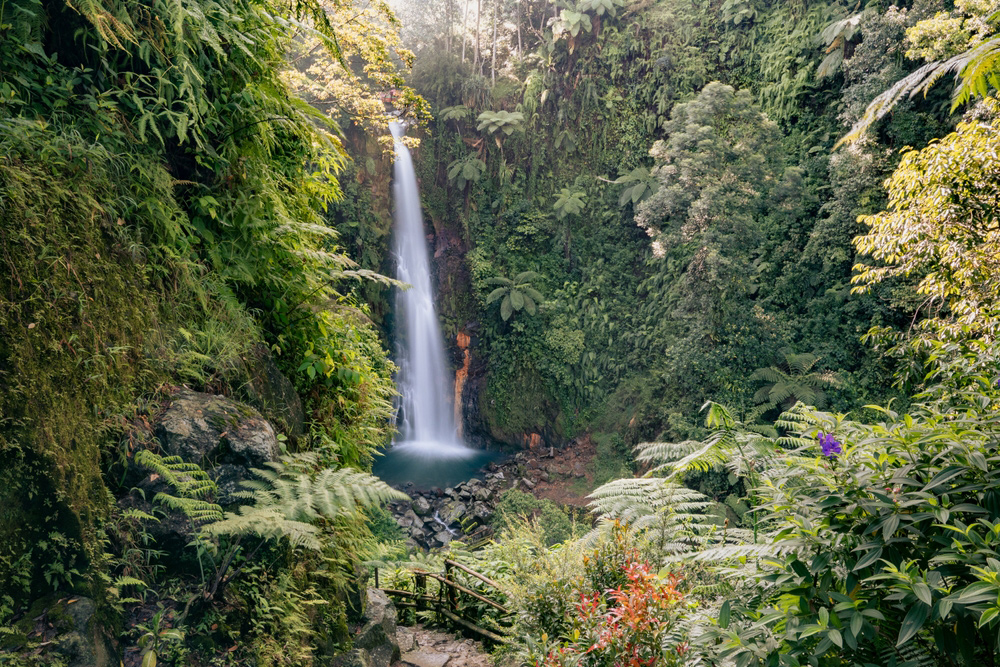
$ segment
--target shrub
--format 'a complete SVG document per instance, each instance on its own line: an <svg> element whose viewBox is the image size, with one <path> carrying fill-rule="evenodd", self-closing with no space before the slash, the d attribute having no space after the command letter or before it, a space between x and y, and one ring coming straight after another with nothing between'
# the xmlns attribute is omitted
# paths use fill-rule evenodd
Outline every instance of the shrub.
<svg viewBox="0 0 1000 667"><path fill-rule="evenodd" d="M499 532L512 527L512 519L521 519L536 518L544 534L546 544L550 546L563 542L573 536L573 524L566 512L549 499L539 499L529 494L516 489L509 489L502 494L490 523Z"/></svg>
<svg viewBox="0 0 1000 667"><path fill-rule="evenodd" d="M542 635L543 654L531 656L535 665L541 667L646 667L652 665L667 667L682 664L688 651L682 623L684 616L684 595L678 589L679 579L673 574L656 574L647 562L640 560L636 549L624 547L625 529L618 530L607 545L595 551L588 561L588 588L577 592L578 600L567 624L571 629L562 642L549 646L548 636ZM617 581L618 586L601 590L590 587L610 580Z"/></svg>

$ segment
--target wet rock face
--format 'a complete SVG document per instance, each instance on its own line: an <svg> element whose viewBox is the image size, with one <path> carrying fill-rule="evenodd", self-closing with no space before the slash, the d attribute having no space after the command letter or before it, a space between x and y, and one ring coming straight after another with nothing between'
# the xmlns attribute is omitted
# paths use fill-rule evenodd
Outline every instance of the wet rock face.
<svg viewBox="0 0 1000 667"><path fill-rule="evenodd" d="M279 369L266 345L258 344L252 350L247 361L249 381L242 389L242 398L262 411L271 422L280 427L293 443L305 435L305 416L300 398L293 384Z"/></svg>
<svg viewBox="0 0 1000 667"><path fill-rule="evenodd" d="M372 667L388 667L400 658L400 650L396 639L397 621L396 609L385 593L380 590L368 588L364 616L365 623L354 639L354 648L366 650L369 655Z"/></svg>

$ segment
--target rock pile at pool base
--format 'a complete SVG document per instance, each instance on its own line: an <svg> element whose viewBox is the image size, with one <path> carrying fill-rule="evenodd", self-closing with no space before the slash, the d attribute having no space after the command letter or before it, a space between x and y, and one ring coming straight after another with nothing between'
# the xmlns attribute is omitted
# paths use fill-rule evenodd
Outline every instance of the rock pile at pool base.
<svg viewBox="0 0 1000 667"><path fill-rule="evenodd" d="M447 489L433 488L427 491L414 490L410 487L402 487L412 500L389 504L389 508L398 523L408 535L407 544L413 548L429 549L442 547L454 540L461 539L467 542L475 542L493 535L488 523L503 490L511 486L511 481L498 466L490 464L482 478L476 478Z"/></svg>
<svg viewBox="0 0 1000 667"><path fill-rule="evenodd" d="M428 550L444 546L454 540L461 539L468 545L493 535L488 523L503 492L511 488L516 488L540 498L547 498L559 504L585 508L589 501L587 495L594 486L594 468L595 446L589 437L584 437L563 448L544 447L536 451L520 451L501 463L489 463L478 477L448 489L433 488L426 491L407 485L398 487L411 497L411 502L392 503L389 509L408 536L407 542L410 547Z"/></svg>

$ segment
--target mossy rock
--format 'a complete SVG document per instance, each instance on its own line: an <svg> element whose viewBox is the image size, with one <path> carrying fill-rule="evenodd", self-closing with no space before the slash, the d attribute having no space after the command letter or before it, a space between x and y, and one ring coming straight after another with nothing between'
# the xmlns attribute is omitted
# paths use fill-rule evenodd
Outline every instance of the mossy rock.
<svg viewBox="0 0 1000 667"><path fill-rule="evenodd" d="M35 601L23 617L13 625L14 632L6 636L0 644L0 663L5 663L8 655L15 665L19 659L24 664L64 665L68 667L109 667L120 662L113 659L113 652L96 619L96 603L87 597L59 597L53 595Z"/></svg>
<svg viewBox="0 0 1000 667"><path fill-rule="evenodd" d="M179 456L186 461L198 464L208 469L220 465L259 467L278 458L279 448L274 428L259 412L249 406L221 396L196 392L186 389L178 389L172 395L170 405L160 418L154 430L166 455Z"/></svg>

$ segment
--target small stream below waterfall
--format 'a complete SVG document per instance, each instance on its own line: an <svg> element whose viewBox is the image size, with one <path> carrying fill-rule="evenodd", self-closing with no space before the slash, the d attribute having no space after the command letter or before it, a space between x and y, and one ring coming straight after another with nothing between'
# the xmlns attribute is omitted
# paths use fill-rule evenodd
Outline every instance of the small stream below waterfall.
<svg viewBox="0 0 1000 667"><path fill-rule="evenodd" d="M387 453L375 461L374 473L388 483L401 487L411 483L416 489L445 488L474 477L486 464L499 458L497 453L473 449L463 443L458 426L461 417L452 405L451 387L461 385L450 377L447 367L444 343L435 307L431 271L418 187L411 154L401 140L407 127L401 121L390 125L395 144L393 196L394 200L396 277L411 286L408 290L398 290L396 295L398 388L400 395L397 407L398 437Z"/></svg>

